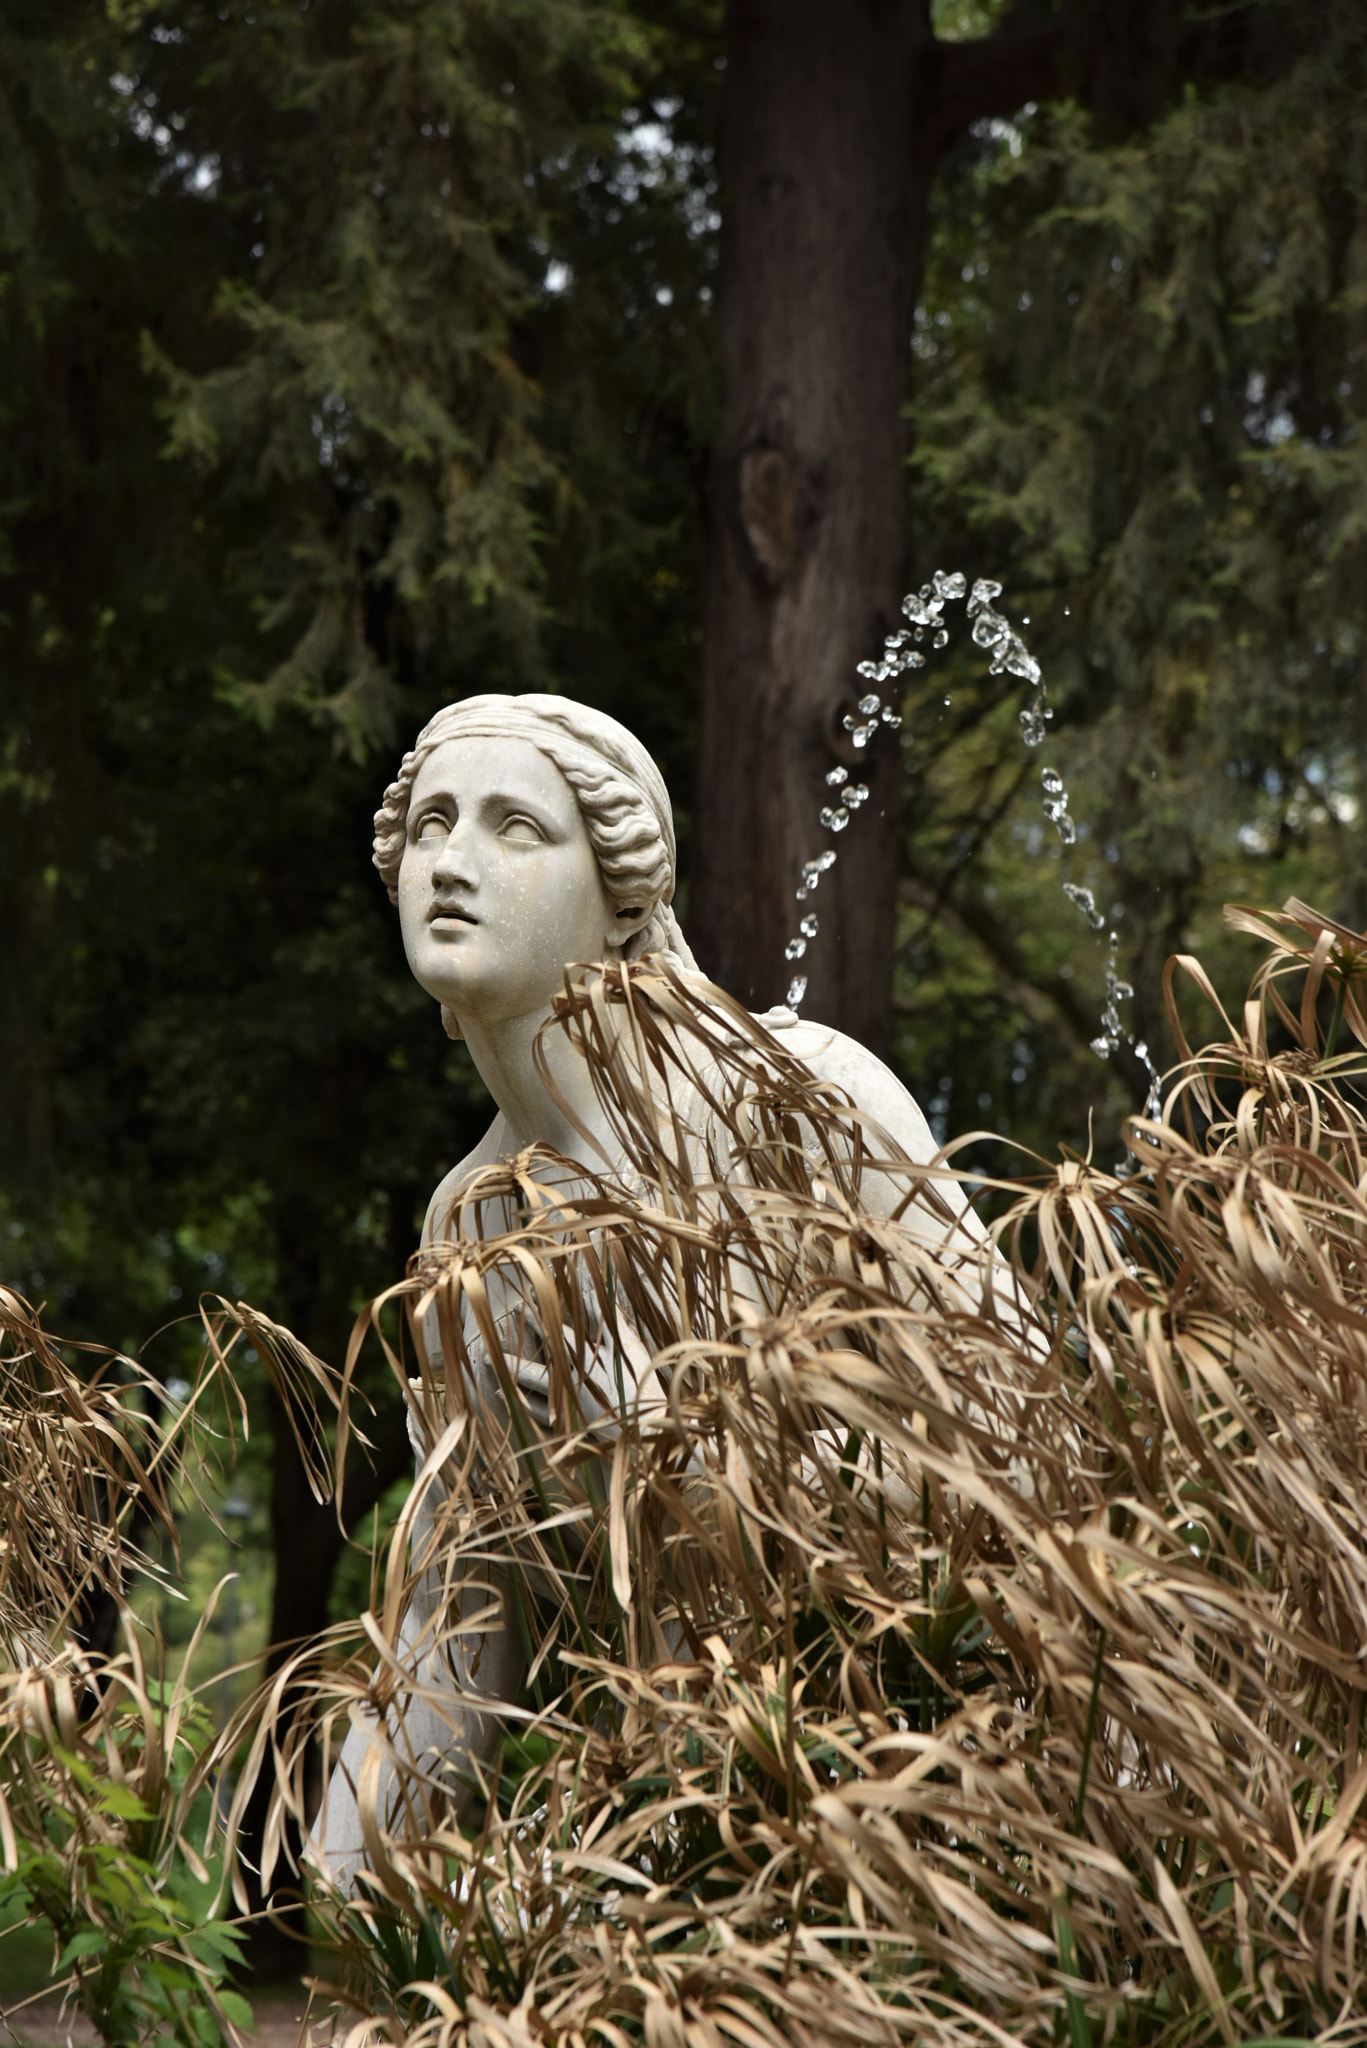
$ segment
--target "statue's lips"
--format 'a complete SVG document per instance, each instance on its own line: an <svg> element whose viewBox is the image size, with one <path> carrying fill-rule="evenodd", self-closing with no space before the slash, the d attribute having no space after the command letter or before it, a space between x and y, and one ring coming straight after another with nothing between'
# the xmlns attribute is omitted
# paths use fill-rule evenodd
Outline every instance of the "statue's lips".
<svg viewBox="0 0 1367 2048"><path fill-rule="evenodd" d="M453 930L474 927L479 921L469 912L454 906L435 906L428 912L428 920L434 929L443 930Z"/></svg>

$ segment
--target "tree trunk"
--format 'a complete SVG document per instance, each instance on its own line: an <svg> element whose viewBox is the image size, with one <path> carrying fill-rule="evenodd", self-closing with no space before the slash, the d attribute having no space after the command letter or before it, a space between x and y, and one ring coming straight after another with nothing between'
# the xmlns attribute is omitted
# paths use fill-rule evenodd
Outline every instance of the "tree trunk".
<svg viewBox="0 0 1367 2048"><path fill-rule="evenodd" d="M315 1501L300 1454L285 1397L273 1386L267 1394L271 1428L270 1522L275 1569L269 1636L262 1676L274 1674L292 1653L318 1637L327 1625L329 1596L344 1540L333 1501ZM290 1204L277 1219L278 1305L290 1329L333 1361L344 1354L349 1328L346 1299L330 1299L321 1248L327 1237L327 1220ZM343 1516L348 1533L360 1524L394 1481L412 1469L412 1453L402 1409L376 1439L371 1464L357 1459L344 1488ZM301 1906L278 1905L276 1921L257 1917L249 1928L247 1959L258 1984L296 1981L308 1963L305 1916ZM257 1877L273 1785L269 1768L261 1775L246 1810L240 1844L250 1911L259 1915L266 1903ZM403 1187L392 1199L391 1266L401 1271L411 1248L408 1221L413 1212L413 1190ZM287 1723L304 1703L287 1692L281 1700L282 1719ZM286 1841L297 1857L304 1844L293 1822L286 1821ZM276 1869L275 1891L288 1895L292 1887L287 1869Z"/></svg>
<svg viewBox="0 0 1367 2048"><path fill-rule="evenodd" d="M903 414L934 144L916 118L932 43L926 6L907 0L731 0L720 160L725 218L719 310L727 398L709 486L701 728L691 924L703 968L753 1008L781 1000L794 971L809 977L803 1011L883 1050L889 1031L900 781L898 747L886 733L858 754L840 724L864 690L855 663L879 652L903 592L907 484ZM818 824L827 770L842 761L872 793L839 838ZM830 846L839 856L810 901L794 901L803 862ZM799 968L784 960L784 946L807 911L820 921Z"/></svg>

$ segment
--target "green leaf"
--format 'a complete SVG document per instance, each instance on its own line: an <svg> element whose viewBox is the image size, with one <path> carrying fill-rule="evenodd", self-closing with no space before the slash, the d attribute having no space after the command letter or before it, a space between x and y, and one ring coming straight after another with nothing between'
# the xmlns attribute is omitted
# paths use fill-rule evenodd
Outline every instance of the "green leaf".
<svg viewBox="0 0 1367 2048"><path fill-rule="evenodd" d="M71 1937L59 1956L56 1967L59 1973L74 1962L82 1958L106 1952L110 1945L109 1937L101 1930L91 1928L79 1932Z"/></svg>
<svg viewBox="0 0 1367 2048"><path fill-rule="evenodd" d="M153 1818L148 1808L128 1786L109 1782L99 1790L94 1802L97 1809L122 1819L133 1821L147 1821Z"/></svg>

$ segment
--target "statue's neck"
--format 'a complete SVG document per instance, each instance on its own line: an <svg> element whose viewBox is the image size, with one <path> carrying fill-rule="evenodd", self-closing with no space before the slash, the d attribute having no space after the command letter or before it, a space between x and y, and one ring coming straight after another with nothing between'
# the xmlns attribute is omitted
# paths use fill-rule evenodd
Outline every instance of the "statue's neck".
<svg viewBox="0 0 1367 2048"><path fill-rule="evenodd" d="M460 1018L462 1033L481 1078L502 1114L512 1148L537 1143L548 1145L592 1172L602 1172L616 1153L586 1066L561 1031L553 1030L541 1037L540 1052L551 1081L550 1088L536 1056L536 1040L550 1012L546 1009L492 1024Z"/></svg>

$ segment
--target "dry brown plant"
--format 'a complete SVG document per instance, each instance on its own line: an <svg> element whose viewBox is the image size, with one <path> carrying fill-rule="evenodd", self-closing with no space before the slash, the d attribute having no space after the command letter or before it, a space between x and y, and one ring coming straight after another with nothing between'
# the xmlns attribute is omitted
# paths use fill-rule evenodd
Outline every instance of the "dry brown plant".
<svg viewBox="0 0 1367 2048"><path fill-rule="evenodd" d="M429 1249L357 1330L380 1332L428 1454L355 1655L339 1662L344 1634L276 1679L275 1698L307 1682L332 1755L349 1716L379 1717L401 1797L361 1783L371 1870L352 1897L315 1895L342 1960L358 2044L834 2044L1366 2040L1367 1770L1362 1708L1367 1676L1367 1104L1360 985L1367 942L1294 904L1277 920L1230 914L1272 945L1239 1026L1193 1055L1174 1002L1179 973L1215 998L1195 960L1172 963L1167 994L1182 1056L1163 1121L1133 1123L1125 1175L1072 1156L1011 1194L989 1254L940 1260L908 1227L946 1175L905 1161L744 1012L645 965L572 978L556 1016L589 1058L630 1171L573 1188L545 1153L485 1171L466 1189L454 1242ZM451 1713L451 1690L404 1654L400 1621L416 1584L440 1579L452 1641L501 1614L524 1640L529 1681L505 1706L503 1754L470 1799L452 1800L456 1763L408 1754L403 1717L416 1695ZM278 1771L278 1809L307 1824L303 1744L279 1745L268 1712L254 1754ZM382 1314L389 1301L440 1329L439 1369L418 1340L415 1380ZM509 1338L518 1322L549 1372L549 1417L529 1404ZM872 1173L901 1189L902 1213L879 1218L860 1204ZM1318 1027L1321 987L1334 999L1327 1046Z"/></svg>
<svg viewBox="0 0 1367 2048"><path fill-rule="evenodd" d="M343 1454L358 1347L375 1332L411 1404L422 1469L362 1622L287 1665L239 1723L249 1767L277 1781L267 1869L284 1881L285 1821L311 1822L301 1693L329 1759L359 1717L389 1760L359 1784L370 1869L351 1896L314 1889L359 2044L745 2044L1191 2043L1367 2039L1367 1770L1362 1707L1367 1678L1367 1026L1360 1000L1367 941L1295 903L1277 918L1231 913L1270 948L1239 1023L1193 1054L1176 1006L1180 976L1215 1000L1196 961L1174 961L1166 985L1181 1057L1162 1121L1133 1123L1124 1175L1077 1156L1008 1186L992 1250L936 1256L926 1220L949 1196L947 1167L916 1168L737 1007L644 965L572 977L554 1020L583 1046L628 1167L588 1182L536 1151L484 1172L465 1189L454 1241L428 1250L360 1323L339 1394ZM459 1721L455 1684L491 1621L518 1631L527 1667L493 1766L409 1753L414 1702ZM419 1660L403 1622L417 1593L436 1622ZM521 1368L535 1351L546 1400Z"/></svg>
<svg viewBox="0 0 1367 2048"><path fill-rule="evenodd" d="M27 1301L0 1285L0 1657L6 1670L40 1659L65 1639L79 1610L97 1595L121 1595L134 1560L146 1569L150 1563L130 1540L130 1522L140 1505L144 1521L172 1530L162 1438L139 1401L146 1378L130 1361L90 1345L66 1347L92 1363L85 1375L75 1369Z"/></svg>
<svg viewBox="0 0 1367 2048"><path fill-rule="evenodd" d="M216 1788L230 1751L187 1679L196 1646L212 1621L217 1592L200 1617L177 1680L168 1682L129 1605L138 1579L174 1580L177 1497L214 1484L216 1454L231 1456L234 1429L246 1426L231 1353L210 1313L205 1365L187 1399L168 1410L157 1382L135 1361L93 1345L63 1345L47 1334L29 1303L0 1288L0 1907L45 1927L53 1941L54 1985L113 2048L152 2039L189 2048L221 2048L251 2012L224 1980L239 1937L220 1917L228 1883ZM258 1344L280 1386L332 1393L334 1380L281 1331L239 1310L233 1328ZM9 2006L0 1963L0 1996L10 2028L24 2026L23 2008ZM114 1638L107 1653L92 1646L92 1635ZM305 1434L320 1442L315 1420Z"/></svg>

